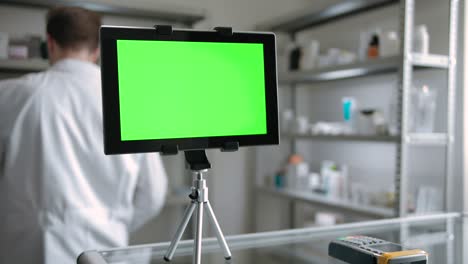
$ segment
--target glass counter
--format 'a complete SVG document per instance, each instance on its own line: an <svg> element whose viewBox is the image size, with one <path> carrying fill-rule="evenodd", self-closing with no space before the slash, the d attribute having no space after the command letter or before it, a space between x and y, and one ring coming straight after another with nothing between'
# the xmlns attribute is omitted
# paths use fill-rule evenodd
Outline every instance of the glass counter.
<svg viewBox="0 0 468 264"><path fill-rule="evenodd" d="M316 227L247 234L229 236L225 237L233 255L231 260L225 260L215 238L207 238L202 241L202 263L225 263L234 264L241 263L245 264L252 263L278 263L341 264L345 263L328 257L328 244L336 238L349 235L367 235L398 243L406 247L421 249L429 253L429 263L439 264L444 263L456 263L459 252L455 250L455 242L462 234L455 231L461 223L459 213L444 213L418 216L343 224L327 227ZM83 253L78 259L78 264L135 264L166 263L163 259L170 242L150 244L104 250L88 251ZM186 240L180 242L171 264L192 263L192 240Z"/></svg>

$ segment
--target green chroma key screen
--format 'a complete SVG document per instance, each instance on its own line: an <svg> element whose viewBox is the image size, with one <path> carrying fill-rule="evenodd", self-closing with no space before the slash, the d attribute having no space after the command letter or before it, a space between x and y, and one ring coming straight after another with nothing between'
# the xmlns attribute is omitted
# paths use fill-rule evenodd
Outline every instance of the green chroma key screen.
<svg viewBox="0 0 468 264"><path fill-rule="evenodd" d="M117 52L119 92L121 141L222 136L257 135L267 133L263 44L251 43L234 43L132 40L117 40Z"/></svg>

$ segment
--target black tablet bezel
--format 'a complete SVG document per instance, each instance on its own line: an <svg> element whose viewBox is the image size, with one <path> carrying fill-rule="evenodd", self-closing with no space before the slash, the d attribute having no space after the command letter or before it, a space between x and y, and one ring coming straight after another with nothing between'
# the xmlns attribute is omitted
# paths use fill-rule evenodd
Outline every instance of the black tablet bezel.
<svg viewBox="0 0 468 264"><path fill-rule="evenodd" d="M106 154L117 154L151 152L164 152L164 149L190 150L214 148L223 148L227 145L236 145L236 141L239 146L272 145L279 144L278 116L277 80L275 35L271 33L243 32L235 32L231 35L221 34L216 31L178 30L173 30L171 34L160 34L153 28L108 27L102 26L100 32L102 90L104 133L104 150ZM194 41L241 43L262 43L264 47L264 52L265 68L265 88L267 117L267 134L259 135L226 136L208 137L142 140L122 141L121 136L119 108L119 98L116 43L118 39L134 40ZM239 108L243 103L239 102Z"/></svg>

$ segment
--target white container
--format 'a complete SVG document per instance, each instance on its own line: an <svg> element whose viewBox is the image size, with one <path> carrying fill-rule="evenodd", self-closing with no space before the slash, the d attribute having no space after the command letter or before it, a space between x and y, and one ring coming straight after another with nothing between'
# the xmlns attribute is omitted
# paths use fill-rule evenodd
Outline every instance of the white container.
<svg viewBox="0 0 468 264"><path fill-rule="evenodd" d="M400 43L399 38L397 32L393 31L388 31L381 35L380 40L380 56L383 57L395 56L399 53L399 49Z"/></svg>
<svg viewBox="0 0 468 264"><path fill-rule="evenodd" d="M7 33L1 32L0 33L0 59L7 59L8 57L8 52L9 36Z"/></svg>
<svg viewBox="0 0 468 264"><path fill-rule="evenodd" d="M310 129L308 118L305 116L298 116L297 118L296 116L296 121L295 132L298 134L307 134L309 131L309 127Z"/></svg>
<svg viewBox="0 0 468 264"><path fill-rule="evenodd" d="M297 173L297 169L296 165L290 164L289 163L286 167L286 176L285 174L286 179L285 183L286 187L290 189L294 189L296 187Z"/></svg>
<svg viewBox="0 0 468 264"><path fill-rule="evenodd" d="M370 32L368 31L361 31L359 35L359 40L358 57L360 61L366 61L367 59L367 51L370 39Z"/></svg>
<svg viewBox="0 0 468 264"><path fill-rule="evenodd" d="M320 44L317 40L311 40L308 44L304 46L302 50L302 54L300 62L300 69L303 70L310 70L314 69L318 65L318 61Z"/></svg>
<svg viewBox="0 0 468 264"><path fill-rule="evenodd" d="M341 194L342 178L341 172L339 171L330 170L327 173L328 184L327 193L328 196L334 198L340 198Z"/></svg>
<svg viewBox="0 0 468 264"><path fill-rule="evenodd" d="M309 174L308 177L307 189L312 190L318 189L320 186L320 175L317 173L312 172L312 173Z"/></svg>
<svg viewBox="0 0 468 264"><path fill-rule="evenodd" d="M364 135L369 136L374 135L376 134L376 130L374 125L373 123L372 116L365 115L361 114L359 117L359 128L358 130L360 135Z"/></svg>
<svg viewBox="0 0 468 264"><path fill-rule="evenodd" d="M428 54L429 52L429 45L430 37L428 33L427 26L423 24L418 26L417 26L414 31L413 50L415 53Z"/></svg>
<svg viewBox="0 0 468 264"><path fill-rule="evenodd" d="M10 45L8 48L8 57L14 59L27 59L28 57L28 47L24 45Z"/></svg>
<svg viewBox="0 0 468 264"><path fill-rule="evenodd" d="M307 186L309 171L309 165L304 162L300 162L302 163L294 164L289 164L287 165L286 174L286 182L287 188L294 189L305 190Z"/></svg>
<svg viewBox="0 0 468 264"><path fill-rule="evenodd" d="M307 177L309 174L309 167L308 163L304 162L300 162L302 163L297 164L297 175L301 177Z"/></svg>
<svg viewBox="0 0 468 264"><path fill-rule="evenodd" d="M427 85L423 85L423 86L419 88L414 87L411 91L411 115L412 117L410 125L410 131L418 133L430 133L434 132L435 115L436 107L436 91L430 89Z"/></svg>
<svg viewBox="0 0 468 264"><path fill-rule="evenodd" d="M324 212L317 212L315 215L315 225L318 226L333 226L337 224L338 220L336 215L332 213Z"/></svg>
<svg viewBox="0 0 468 264"><path fill-rule="evenodd" d="M378 134L378 129L376 129L380 126L381 127L385 125L385 120L382 114L376 109L364 109L360 111L358 121L358 130L359 134L364 135L374 135Z"/></svg>
<svg viewBox="0 0 468 264"><path fill-rule="evenodd" d="M282 112L281 126L282 132L287 134L293 132L291 128L294 124L294 114L292 110L291 109L287 109Z"/></svg>
<svg viewBox="0 0 468 264"><path fill-rule="evenodd" d="M337 59L337 64L339 65L343 65L350 64L356 62L357 58L357 56L356 54L345 50L341 50L341 51Z"/></svg>
<svg viewBox="0 0 468 264"><path fill-rule="evenodd" d="M309 174L309 166L307 163L303 162L296 165L297 169L296 174L297 172L295 184L296 184L296 189L299 190L307 190L308 182L309 182L308 178Z"/></svg>

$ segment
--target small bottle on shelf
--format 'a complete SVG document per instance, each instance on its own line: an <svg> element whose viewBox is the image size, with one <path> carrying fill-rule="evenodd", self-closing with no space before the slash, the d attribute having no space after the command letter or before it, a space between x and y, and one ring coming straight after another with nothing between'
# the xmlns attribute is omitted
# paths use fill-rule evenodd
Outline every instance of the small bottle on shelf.
<svg viewBox="0 0 468 264"><path fill-rule="evenodd" d="M379 57L379 37L377 33L374 33L371 38L367 52L368 58L375 58Z"/></svg>
<svg viewBox="0 0 468 264"><path fill-rule="evenodd" d="M302 156L298 154L293 154L288 158L288 162L285 169L286 175L286 187L290 189L301 189L304 184L306 177L309 173L309 166L304 160Z"/></svg>
<svg viewBox="0 0 468 264"><path fill-rule="evenodd" d="M415 30L413 45L413 51L417 53L426 54L430 53L429 52L429 36L427 28L427 26L423 24L416 27Z"/></svg>

